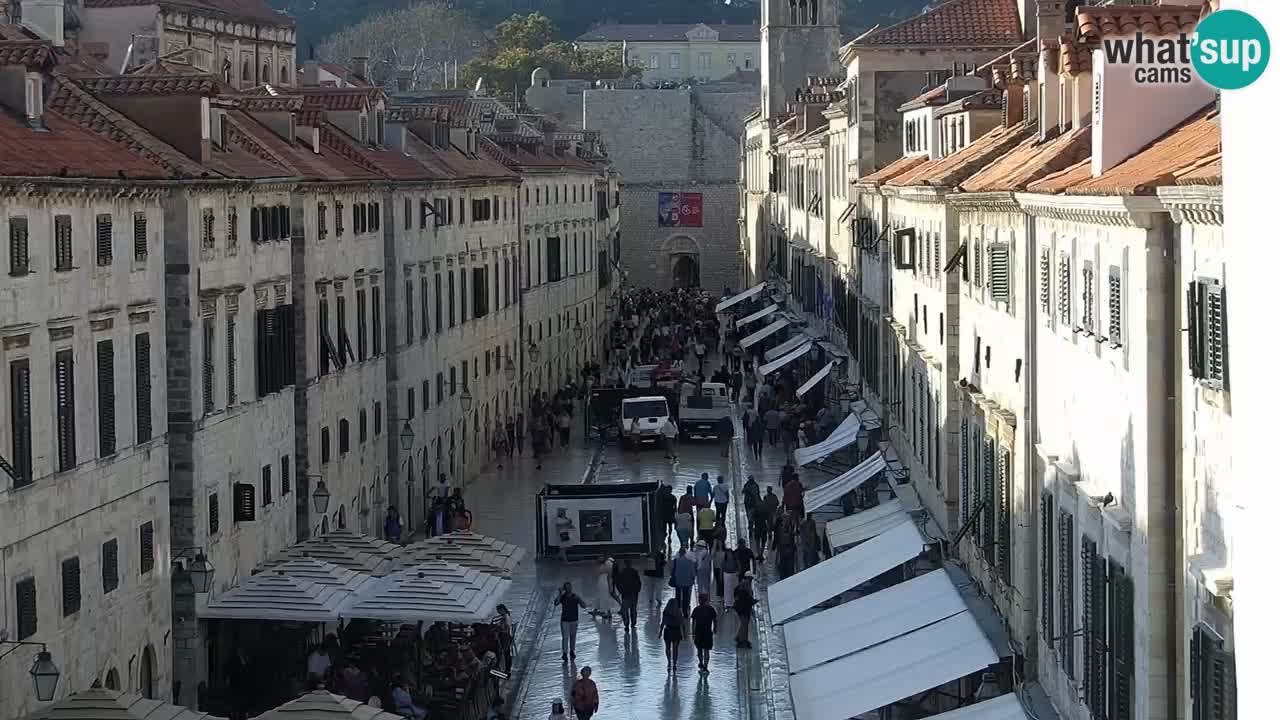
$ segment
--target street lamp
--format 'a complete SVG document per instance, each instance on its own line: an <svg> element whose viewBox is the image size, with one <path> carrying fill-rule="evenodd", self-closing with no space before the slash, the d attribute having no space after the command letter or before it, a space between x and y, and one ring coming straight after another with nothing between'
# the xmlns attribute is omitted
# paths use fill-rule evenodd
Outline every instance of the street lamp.
<svg viewBox="0 0 1280 720"><path fill-rule="evenodd" d="M538 363L540 353L537 344L531 341L528 348L527 352L529 356L530 362L534 364Z"/></svg>
<svg viewBox="0 0 1280 720"><path fill-rule="evenodd" d="M33 681L36 697L39 702L49 702L53 700L60 675L60 671L52 661L51 656L45 643L21 641L12 641L0 639L0 645L11 645L15 648L0 656L2 658L14 652L21 647L27 646L40 648L35 660L29 671Z"/></svg>
<svg viewBox="0 0 1280 720"><path fill-rule="evenodd" d="M181 548L173 558L174 570L174 584L175 590L188 591L199 594L208 593L210 590L215 570L204 553L204 548L196 547ZM179 561L183 559L189 559L185 566Z"/></svg>
<svg viewBox="0 0 1280 720"><path fill-rule="evenodd" d="M414 432L409 421L405 420L403 424L402 429L399 435L402 449L406 451L410 450L413 446L415 438Z"/></svg>
<svg viewBox="0 0 1280 720"><path fill-rule="evenodd" d="M508 382L512 382L515 380L517 371L513 362L511 362L510 358L507 358L505 369L506 378Z"/></svg>
<svg viewBox="0 0 1280 720"><path fill-rule="evenodd" d="M461 407L464 413L470 411L473 403L473 397L468 388L464 387L459 399Z"/></svg>
<svg viewBox="0 0 1280 720"><path fill-rule="evenodd" d="M304 477L311 478L315 478L319 480L311 493L313 506L318 515L325 515L329 506L330 494L324 481L323 476L316 474L308 474Z"/></svg>
<svg viewBox="0 0 1280 720"><path fill-rule="evenodd" d="M580 342L582 341L585 331L579 319L575 325L573 329L573 333L575 341Z"/></svg>

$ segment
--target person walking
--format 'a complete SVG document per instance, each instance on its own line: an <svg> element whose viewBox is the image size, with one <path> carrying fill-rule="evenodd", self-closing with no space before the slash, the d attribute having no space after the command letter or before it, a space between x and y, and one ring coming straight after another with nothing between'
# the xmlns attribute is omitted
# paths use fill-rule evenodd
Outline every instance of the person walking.
<svg viewBox="0 0 1280 720"><path fill-rule="evenodd" d="M583 608L588 608L587 603L574 593L571 583L565 582L554 604L561 607L562 662L567 663L570 658L576 658L576 640L578 628L579 610Z"/></svg>
<svg viewBox="0 0 1280 720"><path fill-rule="evenodd" d="M638 597L642 588L642 579L638 570L633 566L631 559L624 559L624 566L620 573L616 584L622 608L621 614L625 632L635 631L637 621Z"/></svg>
<svg viewBox="0 0 1280 720"><path fill-rule="evenodd" d="M714 563L714 558L708 540L699 540L695 547L694 552L690 555L694 558L696 565L696 587L699 594L711 594L713 590L712 578Z"/></svg>
<svg viewBox="0 0 1280 720"><path fill-rule="evenodd" d="M757 601L752 592L752 577L745 572L738 583L734 597L734 610L738 616L739 621L736 638L736 647L749 649L753 646L749 641L750 626L754 607Z"/></svg>
<svg viewBox="0 0 1280 720"><path fill-rule="evenodd" d="M664 537L664 543L669 543L670 536L675 529L677 510L677 500L674 495L672 487L668 484L664 483L660 489L659 496L659 505L663 519Z"/></svg>
<svg viewBox="0 0 1280 720"><path fill-rule="evenodd" d="M720 419L717 425L717 435L721 451L721 456L725 458L729 457L729 453L734 431L732 420L730 416L726 415Z"/></svg>
<svg viewBox="0 0 1280 720"><path fill-rule="evenodd" d="M694 499L699 506L709 505L711 500L711 484L708 473L704 472L700 477L693 487Z"/></svg>
<svg viewBox="0 0 1280 720"><path fill-rule="evenodd" d="M555 527L557 535L559 553L561 561L567 563L568 561L567 552L573 543L573 532L575 528L573 521L568 517L566 509L562 507L557 509L557 513L555 519Z"/></svg>
<svg viewBox="0 0 1280 720"><path fill-rule="evenodd" d="M577 720L589 720L598 711L600 703L598 689L595 682L591 680L592 670L590 666L584 666L580 672L580 677L574 684L571 691L571 696L573 707Z"/></svg>
<svg viewBox="0 0 1280 720"><path fill-rule="evenodd" d="M762 452L766 431L765 422L762 420L757 420L747 429L746 438L752 454L755 459L758 463L762 460Z"/></svg>
<svg viewBox="0 0 1280 720"><path fill-rule="evenodd" d="M775 447L778 443L780 432L782 425L782 413L776 408L771 408L764 414L764 420L767 431L769 443L770 447Z"/></svg>
<svg viewBox="0 0 1280 720"><path fill-rule="evenodd" d="M716 513L716 523L717 527L725 527L726 523L727 508L730 497L730 490L723 475L718 475L716 484L712 489L712 497Z"/></svg>
<svg viewBox="0 0 1280 720"><path fill-rule="evenodd" d="M821 540L813 513L808 513L801 524L799 532L801 560L805 569L817 565L820 561Z"/></svg>
<svg viewBox="0 0 1280 720"><path fill-rule="evenodd" d="M571 419L571 402L566 402L556 419L561 448L567 448L570 443Z"/></svg>
<svg viewBox="0 0 1280 720"><path fill-rule="evenodd" d="M498 469L503 469L503 461L509 454L507 447L507 433L503 427L495 427L491 441L493 453L498 459Z"/></svg>
<svg viewBox="0 0 1280 720"><path fill-rule="evenodd" d="M803 499L805 490L798 474L792 470L791 478L784 483L782 504L794 518L801 518L804 513L804 503ZM791 469L788 465L784 470Z"/></svg>
<svg viewBox="0 0 1280 720"><path fill-rule="evenodd" d="M797 548L794 519L790 512L784 509L779 515L774 530L774 549L777 553L779 577L784 580L791 576L795 573L795 567Z"/></svg>
<svg viewBox="0 0 1280 720"><path fill-rule="evenodd" d="M689 557L685 548L681 547L672 563L672 572L669 584L675 589L678 602L684 617L689 616L693 587L696 581L697 573L697 566L694 560Z"/></svg>
<svg viewBox="0 0 1280 720"><path fill-rule="evenodd" d="M683 626L684 618L676 599L672 598L668 600L661 616L659 634L664 644L668 665L668 670L674 671L677 662L680 643L683 639L684 633Z"/></svg>
<svg viewBox="0 0 1280 720"><path fill-rule="evenodd" d="M709 673L710 652L714 644L714 637L717 623L718 615L710 601L710 596L706 593L700 593L699 598L699 605L692 613L691 617L692 633L699 664L699 669L702 674Z"/></svg>
<svg viewBox="0 0 1280 720"><path fill-rule="evenodd" d="M707 347L700 337L695 342L694 347L694 351L698 364L698 372L700 376L704 371L704 363L707 352Z"/></svg>
<svg viewBox="0 0 1280 720"><path fill-rule="evenodd" d="M743 507L747 516L748 528L750 534L754 526L754 513L761 499L759 485L753 475L749 475L747 480L744 484L742 490L742 501Z"/></svg>
<svg viewBox="0 0 1280 720"><path fill-rule="evenodd" d="M680 548L689 548L694 529L694 517L692 513L692 505L690 505L691 510L678 512L675 521L675 528Z"/></svg>
<svg viewBox="0 0 1280 720"><path fill-rule="evenodd" d="M715 528L717 515L715 510L709 506L698 509L697 518L698 537L700 542L704 542L709 545L712 539L712 535Z"/></svg>
<svg viewBox="0 0 1280 720"><path fill-rule="evenodd" d="M519 412L516 417L514 425L514 442L517 454L523 455L524 440L525 436L525 417L523 412Z"/></svg>
<svg viewBox="0 0 1280 720"><path fill-rule="evenodd" d="M507 435L507 451L509 457L515 448L516 444L516 424L514 418L508 413L504 426L504 429Z"/></svg>
<svg viewBox="0 0 1280 720"><path fill-rule="evenodd" d="M754 525L759 552L764 553L767 548L769 540L772 534L776 512L780 505L780 500L774 492L773 486L768 486L765 495L756 509Z"/></svg>
<svg viewBox="0 0 1280 720"><path fill-rule="evenodd" d="M496 606L498 616L495 622L499 645L501 651L502 669L509 674L512 668L514 644L514 627L509 609L503 603Z"/></svg>
<svg viewBox="0 0 1280 720"><path fill-rule="evenodd" d="M559 700L552 701L551 711L548 717L548 720L568 720L565 710L564 704Z"/></svg>
<svg viewBox="0 0 1280 720"><path fill-rule="evenodd" d="M722 592L720 598L723 609L728 610L732 605L732 601L737 582L737 578L740 571L739 554L737 550L730 548L726 542L720 551L719 566L723 575ZM738 547L742 546L741 539Z"/></svg>
<svg viewBox="0 0 1280 720"><path fill-rule="evenodd" d="M384 536L387 541L400 545L402 534L402 523L397 508L393 506L389 506L384 523Z"/></svg>
<svg viewBox="0 0 1280 720"><path fill-rule="evenodd" d="M611 581L614 562L612 558L602 557L599 565L596 570L595 606L591 615L610 619L612 614L612 604Z"/></svg>

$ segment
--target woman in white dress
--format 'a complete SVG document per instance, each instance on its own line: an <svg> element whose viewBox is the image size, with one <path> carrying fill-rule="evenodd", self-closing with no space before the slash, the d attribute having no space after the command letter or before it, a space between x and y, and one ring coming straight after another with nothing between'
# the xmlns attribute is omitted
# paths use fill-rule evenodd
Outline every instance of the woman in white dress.
<svg viewBox="0 0 1280 720"><path fill-rule="evenodd" d="M606 617L610 616L613 602L610 588L614 562L611 558L603 557L600 564L597 568L597 574L595 594L595 614Z"/></svg>

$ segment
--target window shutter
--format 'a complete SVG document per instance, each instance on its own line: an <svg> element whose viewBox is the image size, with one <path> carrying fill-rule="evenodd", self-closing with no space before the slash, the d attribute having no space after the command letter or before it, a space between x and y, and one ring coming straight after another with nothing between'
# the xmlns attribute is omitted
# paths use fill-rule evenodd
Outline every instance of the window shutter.
<svg viewBox="0 0 1280 720"><path fill-rule="evenodd" d="M1134 612L1133 605L1133 579L1112 559L1109 564L1110 576L1109 588L1111 596L1108 604L1110 633L1108 644L1110 664L1110 711L1109 720L1133 720L1133 709Z"/></svg>
<svg viewBox="0 0 1280 720"><path fill-rule="evenodd" d="M149 337L149 333L140 333L134 337L135 371L136 430L138 443L149 441L152 436L152 403L151 380L151 351Z"/></svg>
<svg viewBox="0 0 1280 720"><path fill-rule="evenodd" d="M291 239L291 208L286 205L279 205L278 208L280 215L280 239L285 240Z"/></svg>
<svg viewBox="0 0 1280 720"><path fill-rule="evenodd" d="M1227 384L1228 369L1227 364L1227 325L1225 287L1216 283L1206 288L1204 310L1204 365L1206 378L1219 384L1225 388Z"/></svg>
<svg viewBox="0 0 1280 720"><path fill-rule="evenodd" d="M987 562L995 565L996 557L997 529L996 524L998 502L995 478L995 442L990 438L985 436L984 441L982 465L983 479L983 499L986 503L983 514L983 534L982 545Z"/></svg>
<svg viewBox="0 0 1280 720"><path fill-rule="evenodd" d="M971 479L969 469L969 439L970 431L968 415L961 417L961 437L959 449L960 500L961 525L968 522L970 515L969 507L971 491L970 483Z"/></svg>
<svg viewBox="0 0 1280 720"><path fill-rule="evenodd" d="M268 340L267 325L267 316L272 311L265 309L255 311L255 371L257 386L257 395L260 399L271 392L269 378L267 373L269 352L271 351Z"/></svg>
<svg viewBox="0 0 1280 720"><path fill-rule="evenodd" d="M9 217L9 246L10 262L9 275L18 276L26 275L30 271L29 252L29 234L27 217Z"/></svg>
<svg viewBox="0 0 1280 720"><path fill-rule="evenodd" d="M1124 339L1122 324L1123 301L1121 271L1119 267L1112 266L1108 272L1108 327L1107 331L1111 346L1115 348L1121 347Z"/></svg>
<svg viewBox="0 0 1280 720"><path fill-rule="evenodd" d="M988 247L989 253L989 286L990 296L994 301L1009 302L1010 288L1009 248L1008 243L994 243Z"/></svg>
<svg viewBox="0 0 1280 720"><path fill-rule="evenodd" d="M940 234L934 232L933 243L933 273L935 277L940 276L941 272L941 243Z"/></svg>
<svg viewBox="0 0 1280 720"><path fill-rule="evenodd" d="M1101 718L1105 709L1106 687L1106 642L1105 584L1106 568L1105 559L1098 557L1096 541L1083 535L1081 544L1082 623L1084 656L1084 673L1083 682L1084 702L1096 718Z"/></svg>
<svg viewBox="0 0 1280 720"><path fill-rule="evenodd" d="M257 207L251 207L250 224L251 242L257 244L263 240L261 230L262 218L265 208Z"/></svg>
<svg viewBox="0 0 1280 720"><path fill-rule="evenodd" d="M22 641L35 635L38 629L38 615L37 592L34 578L26 578L16 583L16 601L15 605L16 629L16 641Z"/></svg>
<svg viewBox="0 0 1280 720"><path fill-rule="evenodd" d="M233 522L250 522L255 520L255 489L253 485L246 483L236 483L233 487Z"/></svg>
<svg viewBox="0 0 1280 720"><path fill-rule="evenodd" d="M226 355L227 377L227 404L229 408L237 403L236 351L235 335L236 331L236 315L228 314L226 320Z"/></svg>
<svg viewBox="0 0 1280 720"><path fill-rule="evenodd" d="M1081 286L1080 290L1081 308L1081 326L1089 335L1097 329L1095 325L1095 277L1093 265L1089 262L1084 262L1081 268Z"/></svg>
<svg viewBox="0 0 1280 720"><path fill-rule="evenodd" d="M80 565L78 557L64 560L61 565L62 605L62 615L66 617L77 613L81 607Z"/></svg>
<svg viewBox="0 0 1280 720"><path fill-rule="evenodd" d="M226 242L228 254L234 254L238 248L238 216L237 209L233 206L227 208L226 221Z"/></svg>
<svg viewBox="0 0 1280 720"><path fill-rule="evenodd" d="M1002 448L999 453L998 469L998 534L997 563L1001 579L1007 585L1012 585L1012 473L1011 454Z"/></svg>
<svg viewBox="0 0 1280 720"><path fill-rule="evenodd" d="M1204 300L1204 284L1198 281L1189 284L1186 292L1187 330L1188 345L1187 352L1187 364L1192 377L1197 379L1206 377L1204 359L1204 337L1205 331L1203 314Z"/></svg>
<svg viewBox="0 0 1280 720"><path fill-rule="evenodd" d="M74 364L72 350L66 349L55 352L55 390L58 450L59 456L59 471L66 471L74 468L77 462L76 449L74 386Z"/></svg>
<svg viewBox="0 0 1280 720"><path fill-rule="evenodd" d="M272 469L271 465L264 465L261 469L261 484L262 506L265 507L272 503L272 480L271 475Z"/></svg>
<svg viewBox="0 0 1280 720"><path fill-rule="evenodd" d="M973 245L973 272L972 276L975 284L980 287L982 286L984 281L983 266L983 258L984 252L981 237L974 237L972 241Z"/></svg>
<svg viewBox="0 0 1280 720"><path fill-rule="evenodd" d="M1071 327L1071 285L1070 262L1069 256L1065 252L1059 253L1058 266L1058 311L1060 323L1067 327Z"/></svg>
<svg viewBox="0 0 1280 720"><path fill-rule="evenodd" d="M206 416L215 410L214 391L215 364L214 357L215 330L213 317L205 317L202 319L203 335L202 364L202 398L203 402L202 413Z"/></svg>
<svg viewBox="0 0 1280 720"><path fill-rule="evenodd" d="M54 257L55 263L54 270L60 272L73 270L72 223L70 215L59 215L54 217L55 247Z"/></svg>
<svg viewBox="0 0 1280 720"><path fill-rule="evenodd" d="M1054 639L1054 594L1053 590L1054 574L1053 562L1054 554L1054 527L1053 523L1054 501L1052 494L1046 492L1041 494L1040 513L1040 554L1041 558L1040 577L1040 618L1041 630L1047 645L1052 648Z"/></svg>
<svg viewBox="0 0 1280 720"><path fill-rule="evenodd" d="M1075 578L1074 529L1073 516L1064 510L1059 512L1058 537L1058 601L1059 616L1058 631L1061 638L1059 645L1059 657L1063 670L1068 678L1075 679L1075 626L1074 583Z"/></svg>
<svg viewBox="0 0 1280 720"><path fill-rule="evenodd" d="M219 498L217 493L211 493L208 498L208 531L211 536L216 535L220 529L220 513Z"/></svg>
<svg viewBox="0 0 1280 720"><path fill-rule="evenodd" d="M140 573L145 574L151 571L154 567L154 531L152 522L146 522L140 528Z"/></svg>
<svg viewBox="0 0 1280 720"><path fill-rule="evenodd" d="M113 340L102 340L97 343L97 383L98 399L99 451L100 457L106 457L115 453L116 443L115 394L114 379L114 355Z"/></svg>
<svg viewBox="0 0 1280 720"><path fill-rule="evenodd" d="M1051 259L1048 249L1041 249L1038 264L1039 286L1038 290L1039 296L1040 311L1046 318L1050 317L1052 312L1051 295Z"/></svg>
<svg viewBox="0 0 1280 720"><path fill-rule="evenodd" d="M104 594L109 593L118 588L119 582L118 540L114 538L102 544L102 578Z"/></svg>
<svg viewBox="0 0 1280 720"><path fill-rule="evenodd" d="M31 384L29 359L21 359L10 362L10 417L12 430L12 466L14 473L14 488L20 488L33 483L32 450Z"/></svg>
<svg viewBox="0 0 1280 720"><path fill-rule="evenodd" d="M280 492L281 498L289 494L291 490L290 456L284 454L280 461Z"/></svg>
<svg viewBox="0 0 1280 720"><path fill-rule="evenodd" d="M1235 663L1234 655L1226 652L1218 645L1210 655L1208 681L1210 720L1235 720L1237 716L1236 694Z"/></svg>
<svg viewBox="0 0 1280 720"><path fill-rule="evenodd" d="M109 214L101 214L96 217L96 250L97 264L101 266L110 265L113 259L113 217Z"/></svg>
<svg viewBox="0 0 1280 720"><path fill-rule="evenodd" d="M203 250L209 251L213 250L215 246L214 227L214 211L210 208L206 208L202 210L201 244Z"/></svg>

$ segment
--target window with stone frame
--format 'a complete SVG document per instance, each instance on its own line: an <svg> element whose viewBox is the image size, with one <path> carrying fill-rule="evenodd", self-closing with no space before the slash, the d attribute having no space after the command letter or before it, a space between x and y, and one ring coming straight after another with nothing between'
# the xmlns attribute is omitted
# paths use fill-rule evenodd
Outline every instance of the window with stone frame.
<svg viewBox="0 0 1280 720"><path fill-rule="evenodd" d="M55 215L54 220L54 272L70 272L73 268L72 221L71 215ZM144 255L142 259L145 260L145 244L144 247Z"/></svg>
<svg viewBox="0 0 1280 720"><path fill-rule="evenodd" d="M116 453L116 422L114 356L114 345L112 339L103 339L96 342L97 378L97 393L99 449L99 457L107 457Z"/></svg>
<svg viewBox="0 0 1280 720"><path fill-rule="evenodd" d="M149 573L154 569L155 561L154 524L150 521L142 524L139 529L140 551L140 574L145 574Z"/></svg>
<svg viewBox="0 0 1280 720"><path fill-rule="evenodd" d="M31 272L30 262L28 221L26 217L18 216L9 216L9 276L24 276Z"/></svg>
<svg viewBox="0 0 1280 720"><path fill-rule="evenodd" d="M203 208L201 214L201 248L204 253L212 252L215 248L216 244L214 232L215 232L214 210L211 208Z"/></svg>
<svg viewBox="0 0 1280 720"><path fill-rule="evenodd" d="M1238 715L1235 662L1234 653L1227 650L1225 639L1206 624L1197 624L1192 633L1190 644L1190 693L1191 705L1190 720L1235 720Z"/></svg>
<svg viewBox="0 0 1280 720"><path fill-rule="evenodd" d="M38 607L37 590L35 579L29 577L18 581L15 585L15 621L16 628L15 641L23 641L34 636L38 630Z"/></svg>
<svg viewBox="0 0 1280 720"><path fill-rule="evenodd" d="M103 267L111 265L113 261L113 218L111 214L104 213L96 216L95 225L95 236L96 264Z"/></svg>
<svg viewBox="0 0 1280 720"><path fill-rule="evenodd" d="M1046 321L1051 321L1053 316L1052 295L1052 277L1051 254L1048 248L1040 248L1038 263L1038 296L1040 312Z"/></svg>
<svg viewBox="0 0 1280 720"><path fill-rule="evenodd" d="M1121 268L1117 266L1111 266L1108 271L1107 302L1108 315L1107 320L1107 337L1113 350L1122 347L1124 339L1123 318L1124 305L1123 300L1123 285Z"/></svg>
<svg viewBox="0 0 1280 720"><path fill-rule="evenodd" d="M1057 307L1059 323L1065 328L1072 328L1072 285L1071 260L1069 254L1061 250L1058 255L1057 274L1058 288Z"/></svg>
<svg viewBox="0 0 1280 720"><path fill-rule="evenodd" d="M1187 289L1187 310L1188 366L1191 376L1208 387L1225 390L1229 388L1228 336L1225 286L1217 279L1201 278L1190 283Z"/></svg>
<svg viewBox="0 0 1280 720"><path fill-rule="evenodd" d="M58 471L63 472L73 469L77 465L75 388L73 351L68 348L55 351L54 366L56 424L56 437L58 452Z"/></svg>
<svg viewBox="0 0 1280 720"><path fill-rule="evenodd" d="M1081 263L1080 280L1080 324L1079 329L1083 331L1086 336L1092 336L1096 330L1096 276L1093 263L1085 260Z"/></svg>
<svg viewBox="0 0 1280 720"><path fill-rule="evenodd" d="M118 541L115 537L101 544L101 567L103 594L109 594L119 587L119 564Z"/></svg>
<svg viewBox="0 0 1280 720"><path fill-rule="evenodd" d="M238 212L236 206L229 206L226 215L226 249L227 255L232 256L236 255L238 251Z"/></svg>

